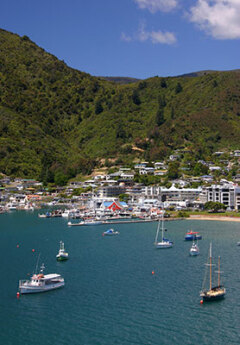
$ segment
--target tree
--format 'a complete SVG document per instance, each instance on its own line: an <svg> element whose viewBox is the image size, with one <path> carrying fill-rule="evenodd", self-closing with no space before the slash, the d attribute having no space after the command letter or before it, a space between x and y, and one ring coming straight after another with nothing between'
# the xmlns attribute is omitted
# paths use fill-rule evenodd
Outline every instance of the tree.
<svg viewBox="0 0 240 345"><path fill-rule="evenodd" d="M182 91L182 87L180 82L178 82L175 88L175 93L177 94L181 92Z"/></svg>
<svg viewBox="0 0 240 345"><path fill-rule="evenodd" d="M162 88L167 88L167 84L165 79L163 79L165 78L161 79L161 83L160 84Z"/></svg>
<svg viewBox="0 0 240 345"><path fill-rule="evenodd" d="M97 100L95 104L95 113L96 115L101 113L103 110L103 109L102 105L101 100Z"/></svg>
<svg viewBox="0 0 240 345"><path fill-rule="evenodd" d="M169 164L168 171L168 178L171 179L175 179L179 177L180 176L179 167L180 166L179 162L174 161L176 162L172 162Z"/></svg>
<svg viewBox="0 0 240 345"><path fill-rule="evenodd" d="M194 167L193 171L193 175L196 176L209 174L208 173L209 170L207 166L199 162L197 162Z"/></svg>
<svg viewBox="0 0 240 345"><path fill-rule="evenodd" d="M157 113L156 114L156 123L159 127L160 126L165 122L164 115L164 110L162 109L158 109Z"/></svg>
<svg viewBox="0 0 240 345"><path fill-rule="evenodd" d="M171 118L172 120L175 119L175 112L173 106L171 109Z"/></svg>
<svg viewBox="0 0 240 345"><path fill-rule="evenodd" d="M129 195L124 193L119 195L119 200L127 203L128 199L129 199Z"/></svg>
<svg viewBox="0 0 240 345"><path fill-rule="evenodd" d="M122 122L118 122L120 123L117 123L116 130L116 138L125 139L126 137L126 133L123 125Z"/></svg>
<svg viewBox="0 0 240 345"><path fill-rule="evenodd" d="M134 90L132 95L132 99L134 104L139 105L141 104L141 100L140 100L138 91L136 90Z"/></svg>
<svg viewBox="0 0 240 345"><path fill-rule="evenodd" d="M204 209L207 210L214 212L215 212L215 213L220 211L221 209L225 210L226 208L227 207L223 204L219 202L217 202L209 201L204 204Z"/></svg>
<svg viewBox="0 0 240 345"><path fill-rule="evenodd" d="M160 108L164 108L166 106L166 102L165 95L160 95L158 99L159 107Z"/></svg>
<svg viewBox="0 0 240 345"><path fill-rule="evenodd" d="M68 179L67 177L63 172L59 171L57 172L56 172L54 177L54 181L57 186L65 186L67 183Z"/></svg>

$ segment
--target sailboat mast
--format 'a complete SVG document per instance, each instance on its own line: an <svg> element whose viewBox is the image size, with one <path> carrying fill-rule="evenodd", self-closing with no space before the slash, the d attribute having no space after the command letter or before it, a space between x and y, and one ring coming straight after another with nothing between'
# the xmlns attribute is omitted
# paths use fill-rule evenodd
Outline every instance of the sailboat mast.
<svg viewBox="0 0 240 345"><path fill-rule="evenodd" d="M218 258L218 287L220 287L220 255Z"/></svg>
<svg viewBox="0 0 240 345"><path fill-rule="evenodd" d="M157 229L155 240L155 244L157 244L159 231L160 225L160 217L159 219Z"/></svg>
<svg viewBox="0 0 240 345"><path fill-rule="evenodd" d="M164 211L162 211L162 241L163 243L164 235Z"/></svg>
<svg viewBox="0 0 240 345"><path fill-rule="evenodd" d="M212 287L212 243L210 243L210 255L209 253L210 259L210 288L209 288L211 291Z"/></svg>

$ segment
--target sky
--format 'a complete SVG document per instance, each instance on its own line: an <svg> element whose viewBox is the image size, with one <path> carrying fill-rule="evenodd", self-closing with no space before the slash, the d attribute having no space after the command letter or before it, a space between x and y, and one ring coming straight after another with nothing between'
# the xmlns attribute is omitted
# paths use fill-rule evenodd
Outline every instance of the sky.
<svg viewBox="0 0 240 345"><path fill-rule="evenodd" d="M144 79L156 76L175 76L201 70L228 70L240 68L240 0L40 0L9 0L0 2L0 27L21 36L26 35L36 44L65 62L68 66L90 74L94 76L123 76Z"/></svg>

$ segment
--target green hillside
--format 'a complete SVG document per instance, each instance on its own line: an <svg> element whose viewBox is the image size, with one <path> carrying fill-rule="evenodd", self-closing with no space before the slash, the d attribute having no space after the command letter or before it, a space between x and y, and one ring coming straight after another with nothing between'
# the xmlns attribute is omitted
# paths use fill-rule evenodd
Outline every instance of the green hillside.
<svg viewBox="0 0 240 345"><path fill-rule="evenodd" d="M161 159L175 148L186 147L199 157L203 157L215 150L225 148L239 148L240 126L240 71L222 72L214 72L190 78L186 76L164 78L156 77L125 85L113 83L70 68L62 61L40 48L26 36L21 37L0 29L0 171L9 175L31 177L46 181L72 177L79 173L88 173L103 158L115 158L123 162L131 161L136 156L147 159Z"/></svg>

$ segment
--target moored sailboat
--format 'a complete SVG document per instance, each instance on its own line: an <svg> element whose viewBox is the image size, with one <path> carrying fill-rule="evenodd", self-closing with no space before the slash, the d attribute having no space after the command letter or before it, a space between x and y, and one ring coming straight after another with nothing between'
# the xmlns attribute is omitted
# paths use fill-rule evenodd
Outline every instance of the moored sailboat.
<svg viewBox="0 0 240 345"><path fill-rule="evenodd" d="M189 252L190 256L196 256L200 254L199 248L197 244L198 243L196 243L193 241L192 245Z"/></svg>
<svg viewBox="0 0 240 345"><path fill-rule="evenodd" d="M164 249L167 248L171 248L173 246L173 242L165 238L164 237L164 231L166 231L166 229L164 227L164 212L162 212L162 221L161 219L162 227L161 229L162 233L162 240L160 241L158 241L158 237L160 229L160 218L159 220L154 244L156 248Z"/></svg>
<svg viewBox="0 0 240 345"><path fill-rule="evenodd" d="M212 260L212 243L210 243L209 256L209 263L208 263L205 265L209 266L209 289L204 289L204 287L200 293L200 295L203 299L203 301L213 301L223 299L226 293L226 290L224 286L220 284L220 256L218 259L218 271L215 273L218 273L218 282L217 286L213 287L212 284L212 269L213 265Z"/></svg>

